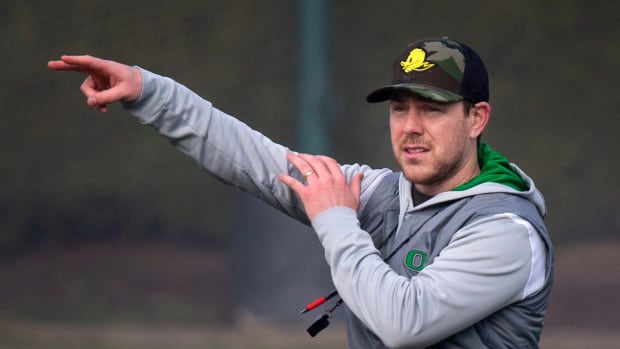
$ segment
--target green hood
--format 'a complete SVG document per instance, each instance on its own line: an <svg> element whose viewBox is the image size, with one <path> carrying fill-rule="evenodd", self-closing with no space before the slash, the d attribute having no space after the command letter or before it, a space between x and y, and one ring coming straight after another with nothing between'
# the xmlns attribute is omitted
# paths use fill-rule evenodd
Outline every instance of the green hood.
<svg viewBox="0 0 620 349"><path fill-rule="evenodd" d="M477 185L487 182L492 182L505 185L519 191L527 191L529 187L528 183L520 177L518 173L513 170L508 160L501 154L493 150L486 143L481 143L478 148L478 161L481 168L481 173L470 181L453 189L455 191L461 191L469 189Z"/></svg>

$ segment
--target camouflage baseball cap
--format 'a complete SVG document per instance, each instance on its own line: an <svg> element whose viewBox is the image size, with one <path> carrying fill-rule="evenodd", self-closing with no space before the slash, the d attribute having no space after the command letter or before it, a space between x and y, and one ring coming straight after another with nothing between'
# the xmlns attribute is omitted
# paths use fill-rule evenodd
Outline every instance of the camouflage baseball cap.
<svg viewBox="0 0 620 349"><path fill-rule="evenodd" d="M393 66L391 84L371 92L366 98L369 103L375 103L389 100L395 90L403 89L425 98L441 102L454 102L462 100L467 100L476 103L489 100L489 89L487 71L483 61L474 50L462 43L445 38L432 38L422 40L408 45L397 57Z"/></svg>

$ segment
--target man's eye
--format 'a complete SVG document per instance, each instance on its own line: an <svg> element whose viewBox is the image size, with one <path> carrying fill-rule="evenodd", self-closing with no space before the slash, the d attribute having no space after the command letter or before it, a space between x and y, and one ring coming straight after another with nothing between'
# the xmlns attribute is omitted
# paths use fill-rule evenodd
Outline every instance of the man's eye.
<svg viewBox="0 0 620 349"><path fill-rule="evenodd" d="M406 111L406 108L404 106L400 105L393 105L391 109L393 113L394 112L401 113Z"/></svg>
<svg viewBox="0 0 620 349"><path fill-rule="evenodd" d="M427 113L438 113L442 111L443 110L439 107L432 105L425 105L422 110Z"/></svg>

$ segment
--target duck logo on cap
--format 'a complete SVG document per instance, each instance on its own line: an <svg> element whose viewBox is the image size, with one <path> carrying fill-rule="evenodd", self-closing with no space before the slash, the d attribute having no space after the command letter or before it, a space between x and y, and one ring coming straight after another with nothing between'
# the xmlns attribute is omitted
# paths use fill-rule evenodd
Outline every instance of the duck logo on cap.
<svg viewBox="0 0 620 349"><path fill-rule="evenodd" d="M406 60L399 62L402 68L405 73L409 73L413 71L417 71L420 72L429 69L435 65L435 64L426 61L426 52L419 48L414 48L409 54Z"/></svg>

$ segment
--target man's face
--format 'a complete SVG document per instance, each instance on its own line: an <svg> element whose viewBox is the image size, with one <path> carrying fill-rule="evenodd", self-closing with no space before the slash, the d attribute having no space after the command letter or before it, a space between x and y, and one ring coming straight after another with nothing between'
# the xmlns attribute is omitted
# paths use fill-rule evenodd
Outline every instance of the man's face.
<svg viewBox="0 0 620 349"><path fill-rule="evenodd" d="M476 139L481 132L475 124L475 118L472 111L467 115L464 106L464 102L446 103L441 103L419 98L409 92L395 92L390 102L390 122L391 138L394 155L406 178L416 185L417 189L425 194L434 195L440 192L449 190L469 180L479 173L477 161Z"/></svg>

